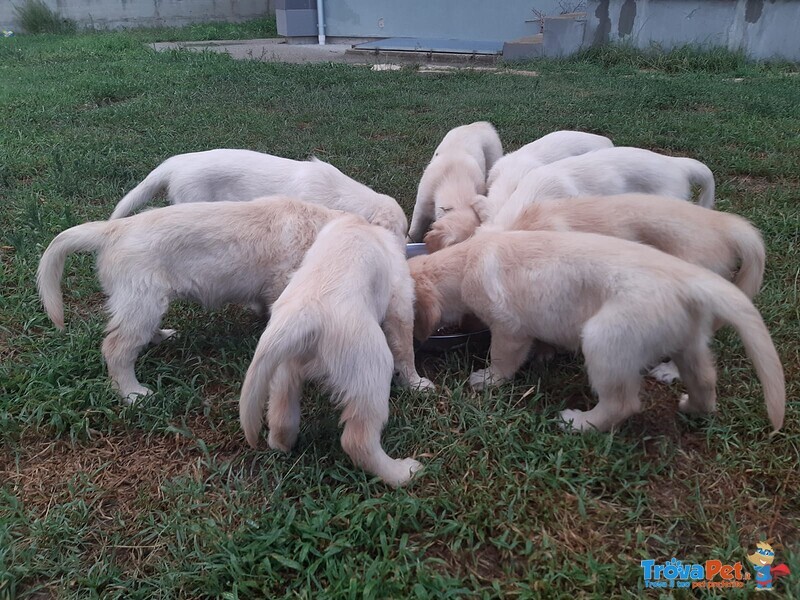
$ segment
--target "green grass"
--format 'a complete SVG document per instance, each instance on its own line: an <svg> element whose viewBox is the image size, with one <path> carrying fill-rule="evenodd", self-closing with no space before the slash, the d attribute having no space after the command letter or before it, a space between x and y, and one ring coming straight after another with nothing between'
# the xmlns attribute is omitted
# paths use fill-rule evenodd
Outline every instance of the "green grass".
<svg viewBox="0 0 800 600"><path fill-rule="evenodd" d="M48 33L49 34L67 34L75 32L77 28L74 21L61 17L59 13L54 11L45 3L41 0L25 0L24 3L15 6L15 12L20 23L23 29L26 33L33 34Z"/></svg>
<svg viewBox="0 0 800 600"><path fill-rule="evenodd" d="M433 75L407 69L388 73L341 65L302 66L239 62L218 54L154 53L140 43L154 34L130 33L0 39L0 259L0 598L92 598L301 597L305 598L556 597L634 598L643 595L640 559L744 561L745 549L768 535L784 543L778 557L795 573L780 584L787 597L800 597L798 369L800 363L798 217L800 182L800 81L792 68L754 65L729 57L688 61L680 56L646 63L632 55L585 55L569 61L536 63L538 78L475 72ZM351 465L339 446L337 416L323 394L309 388L298 447L291 456L247 448L237 424L237 393L264 322L235 307L209 314L190 304L175 304L164 321L183 335L143 353L137 365L138 377L157 394L135 407L122 407L110 387L99 350L105 320L91 256L70 259L64 279L67 330L58 333L39 307L33 279L40 254L58 232L81 221L106 218L122 195L169 155L218 147L250 148L294 158L316 155L411 209L417 183L435 145L451 127L480 119L493 121L509 151L554 129L576 128L608 135L617 143L699 158L717 174L719 208L747 216L763 231L769 254L765 286L757 300L786 368L789 403L784 431L771 437L760 388L736 336L722 331L717 339L720 413L700 420L675 414L680 386L645 385L645 410L614 434L567 435L554 422L558 410L592 403L581 361L567 356L522 372L512 385L479 395L464 386L471 356L420 357L421 367L440 387L435 397L394 391L383 444L392 456L417 456L427 467L413 486L393 492Z"/></svg>

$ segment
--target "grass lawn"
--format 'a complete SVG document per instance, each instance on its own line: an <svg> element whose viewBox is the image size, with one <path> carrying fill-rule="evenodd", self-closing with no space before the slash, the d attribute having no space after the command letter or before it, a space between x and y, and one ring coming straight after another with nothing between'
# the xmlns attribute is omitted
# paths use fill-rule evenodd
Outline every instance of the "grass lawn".
<svg viewBox="0 0 800 600"><path fill-rule="evenodd" d="M749 66L735 56L679 53L657 60L622 51L596 53L580 60L536 63L537 78L485 73L421 74L412 69L382 72L342 65L297 66L234 61L220 54L154 53L141 43L161 34L112 33L65 36L20 37L0 40L0 295L0 598L131 598L264 597L339 598L556 597L635 598L644 594L641 559L737 562L762 538L775 537L793 574L778 584L788 597L800 597L799 463L800 321L799 309L800 77L792 68ZM427 468L408 489L392 491L352 466L339 446L337 415L324 396L309 388L298 447L290 456L248 449L238 426L237 393L264 322L236 306L209 314L190 304L175 304L164 321L183 335L143 353L137 364L139 379L157 393L136 407L123 407L112 390L99 352L105 318L91 255L70 259L63 279L67 329L59 334L39 306L33 278L41 252L57 233L80 222L106 218L122 195L169 155L219 147L249 148L298 159L314 154L398 201L410 212L417 182L436 144L451 127L484 118L495 124L508 151L556 129L575 128L607 135L617 143L702 159L717 175L719 209L743 214L762 230L769 250L766 282L757 300L786 368L789 404L784 430L771 437L761 390L737 337L726 329L717 335L719 414L703 420L675 413L681 386L644 385L645 411L613 434L565 435L555 422L564 407L585 408L593 402L580 359L567 356L523 371L513 384L479 395L464 386L472 356L420 357L421 369L436 381L440 393L429 396L394 391L383 445L392 456L416 456Z"/></svg>

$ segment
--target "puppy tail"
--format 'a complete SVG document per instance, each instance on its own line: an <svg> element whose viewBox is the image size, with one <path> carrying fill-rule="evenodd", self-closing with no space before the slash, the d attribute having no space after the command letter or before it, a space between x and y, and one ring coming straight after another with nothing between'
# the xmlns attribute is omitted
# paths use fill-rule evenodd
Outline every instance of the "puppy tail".
<svg viewBox="0 0 800 600"><path fill-rule="evenodd" d="M63 300L60 285L66 258L69 254L81 251L93 251L102 247L105 241L109 223L104 221L86 223L73 227L59 234L50 244L42 256L37 271L37 286L42 303L50 319L58 329L64 330Z"/></svg>
<svg viewBox="0 0 800 600"><path fill-rule="evenodd" d="M274 313L258 344L244 381L240 397L240 424L251 447L256 448L262 426L264 405L269 392L269 384L275 371L280 364L292 358L300 356L312 350L317 344L320 327L319 319L306 308L301 312L284 313L280 311Z"/></svg>
<svg viewBox="0 0 800 600"><path fill-rule="evenodd" d="M765 267L765 248L760 232L747 221L736 217L736 223L732 231L733 239L740 261L739 271L732 282L739 288L751 299L759 292L762 283Z"/></svg>
<svg viewBox="0 0 800 600"><path fill-rule="evenodd" d="M699 161L692 159L687 159L689 170L689 179L692 185L700 185L701 191L698 201L699 205L709 209L714 208L715 202L715 180L712 172L706 165Z"/></svg>
<svg viewBox="0 0 800 600"><path fill-rule="evenodd" d="M155 169L141 182L134 188L124 196L122 200L118 203L109 219L116 219L126 217L138 208L150 201L159 193L167 188L171 174L171 169L169 165L169 161L165 161Z"/></svg>
<svg viewBox="0 0 800 600"><path fill-rule="evenodd" d="M768 415L776 432L783 426L786 398L784 372L778 355L769 333L760 314L743 292L729 282L720 277L705 277L701 286L702 290L703 303L710 308L715 317L733 326L741 338L747 355L752 362L762 385Z"/></svg>

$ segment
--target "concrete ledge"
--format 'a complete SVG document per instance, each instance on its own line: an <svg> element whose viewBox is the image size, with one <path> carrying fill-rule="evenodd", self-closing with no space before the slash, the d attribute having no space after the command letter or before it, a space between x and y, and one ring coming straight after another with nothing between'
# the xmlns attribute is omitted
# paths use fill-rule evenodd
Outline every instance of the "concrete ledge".
<svg viewBox="0 0 800 600"><path fill-rule="evenodd" d="M397 62L407 64L467 64L494 65L500 60L500 55L465 54L453 53L420 52L404 51L361 50L351 48L345 52L346 56L366 62Z"/></svg>

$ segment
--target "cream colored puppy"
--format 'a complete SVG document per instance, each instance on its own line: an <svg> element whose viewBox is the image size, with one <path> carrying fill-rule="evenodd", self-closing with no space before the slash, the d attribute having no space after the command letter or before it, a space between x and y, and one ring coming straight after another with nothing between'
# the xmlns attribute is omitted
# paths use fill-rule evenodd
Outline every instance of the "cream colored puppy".
<svg viewBox="0 0 800 600"><path fill-rule="evenodd" d="M37 273L38 289L46 312L57 328L64 329L64 319L60 282L67 254L83 251L97 251L97 271L102 288L108 297L107 306L110 316L102 349L112 383L127 403L152 392L137 381L134 368L138 352L150 342L158 343L175 332L159 329L161 320L173 299L188 299L210 308L232 303L269 307L283 290L322 226L344 213L292 199L276 197L244 202L228 202L181 204L152 210L124 219L86 223L64 231L53 240L42 256Z"/></svg>
<svg viewBox="0 0 800 600"><path fill-rule="evenodd" d="M293 447L298 437L302 383L305 378L324 380L333 391L335 405L342 407L342 447L355 464L395 487L408 482L421 465L413 459L393 460L381 448L380 435L389 413L388 403L393 369L412 387L434 388L429 380L419 377L414 367L413 344L413 283L405 257L388 233L353 215L334 220L324 227L286 288L273 306L271 319L259 342L244 382L240 402L241 425L251 446L256 447L262 424L263 405L268 395L269 447L287 452Z"/></svg>
<svg viewBox="0 0 800 600"><path fill-rule="evenodd" d="M247 150L233 149L216 149L207 151L177 155L165 160L119 202L111 216L112 220L126 216L166 189L171 204L199 202L247 201L266 195L279 194L293 197L330 208L360 215L372 223L383 227L396 234L399 240L404 240L408 222L402 209L392 197L377 192L345 175L334 166L314 158L307 161L298 161Z"/></svg>
<svg viewBox="0 0 800 600"><path fill-rule="evenodd" d="M477 195L485 194L487 173L502 155L502 143L493 126L487 122L477 122L469 125L457 127L448 132L436 150L420 181L408 236L411 242L420 242L431 223L454 211L466 210L472 212L471 206Z"/></svg>
<svg viewBox="0 0 800 600"><path fill-rule="evenodd" d="M519 183L515 191L508 200L498 208L478 201L475 207L482 222L490 224L496 229L508 229L525 207L538 201L581 196L606 196L630 193L642 193L691 200L692 194L692 185L700 185L701 191L698 204L706 208L713 208L715 188L713 173L704 164L694 159L666 156L638 148L614 147L564 159L530 171Z"/></svg>
<svg viewBox="0 0 800 600"><path fill-rule="evenodd" d="M751 299L756 295L762 283L765 263L765 249L760 233L746 220L738 216L705 208L677 199L636 194L614 196L573 198L535 203L525 208L509 229L536 231L574 231L606 235L646 244L691 263L708 269L733 282ZM654 366L649 374L662 382L669 383L679 378L678 369L671 360Z"/></svg>
<svg viewBox="0 0 800 600"><path fill-rule="evenodd" d="M708 209L678 199L640 194L624 194L615 196L569 198L537 203L525 207L510 227L511 230L576 232L595 233L646 244L683 260L710 270L734 283L751 299L758 293L763 279L765 264L765 247L760 233L749 221L736 215Z"/></svg>
<svg viewBox="0 0 800 600"><path fill-rule="evenodd" d="M472 313L489 325L492 335L489 368L471 374L470 383L477 389L509 380L525 360L533 339L583 352L590 382L600 400L591 411L565 410L560 415L578 431L593 427L605 432L641 410L639 395L642 369L669 355L675 360L689 393L678 403L681 411L705 413L716 410L715 373L709 345L716 320L732 325L738 333L762 383L769 419L776 430L782 426L785 408L785 386L782 366L763 320L746 295L728 281L711 272L644 245L592 233L518 232L479 233L466 241L430 255L409 260L417 291L415 335L424 340L438 325L456 322L464 313Z"/></svg>
<svg viewBox="0 0 800 600"><path fill-rule="evenodd" d="M614 146L610 139L598 135L574 131L557 131L546 135L499 159L490 170L487 180L488 193L485 198L479 196L476 201L485 203L487 207L495 207L484 211L494 213L513 193L521 179L530 171L541 166L569 157ZM475 211L465 209L448 213L435 221L424 239L428 252L433 252L464 240L471 235L480 224L480 219Z"/></svg>

